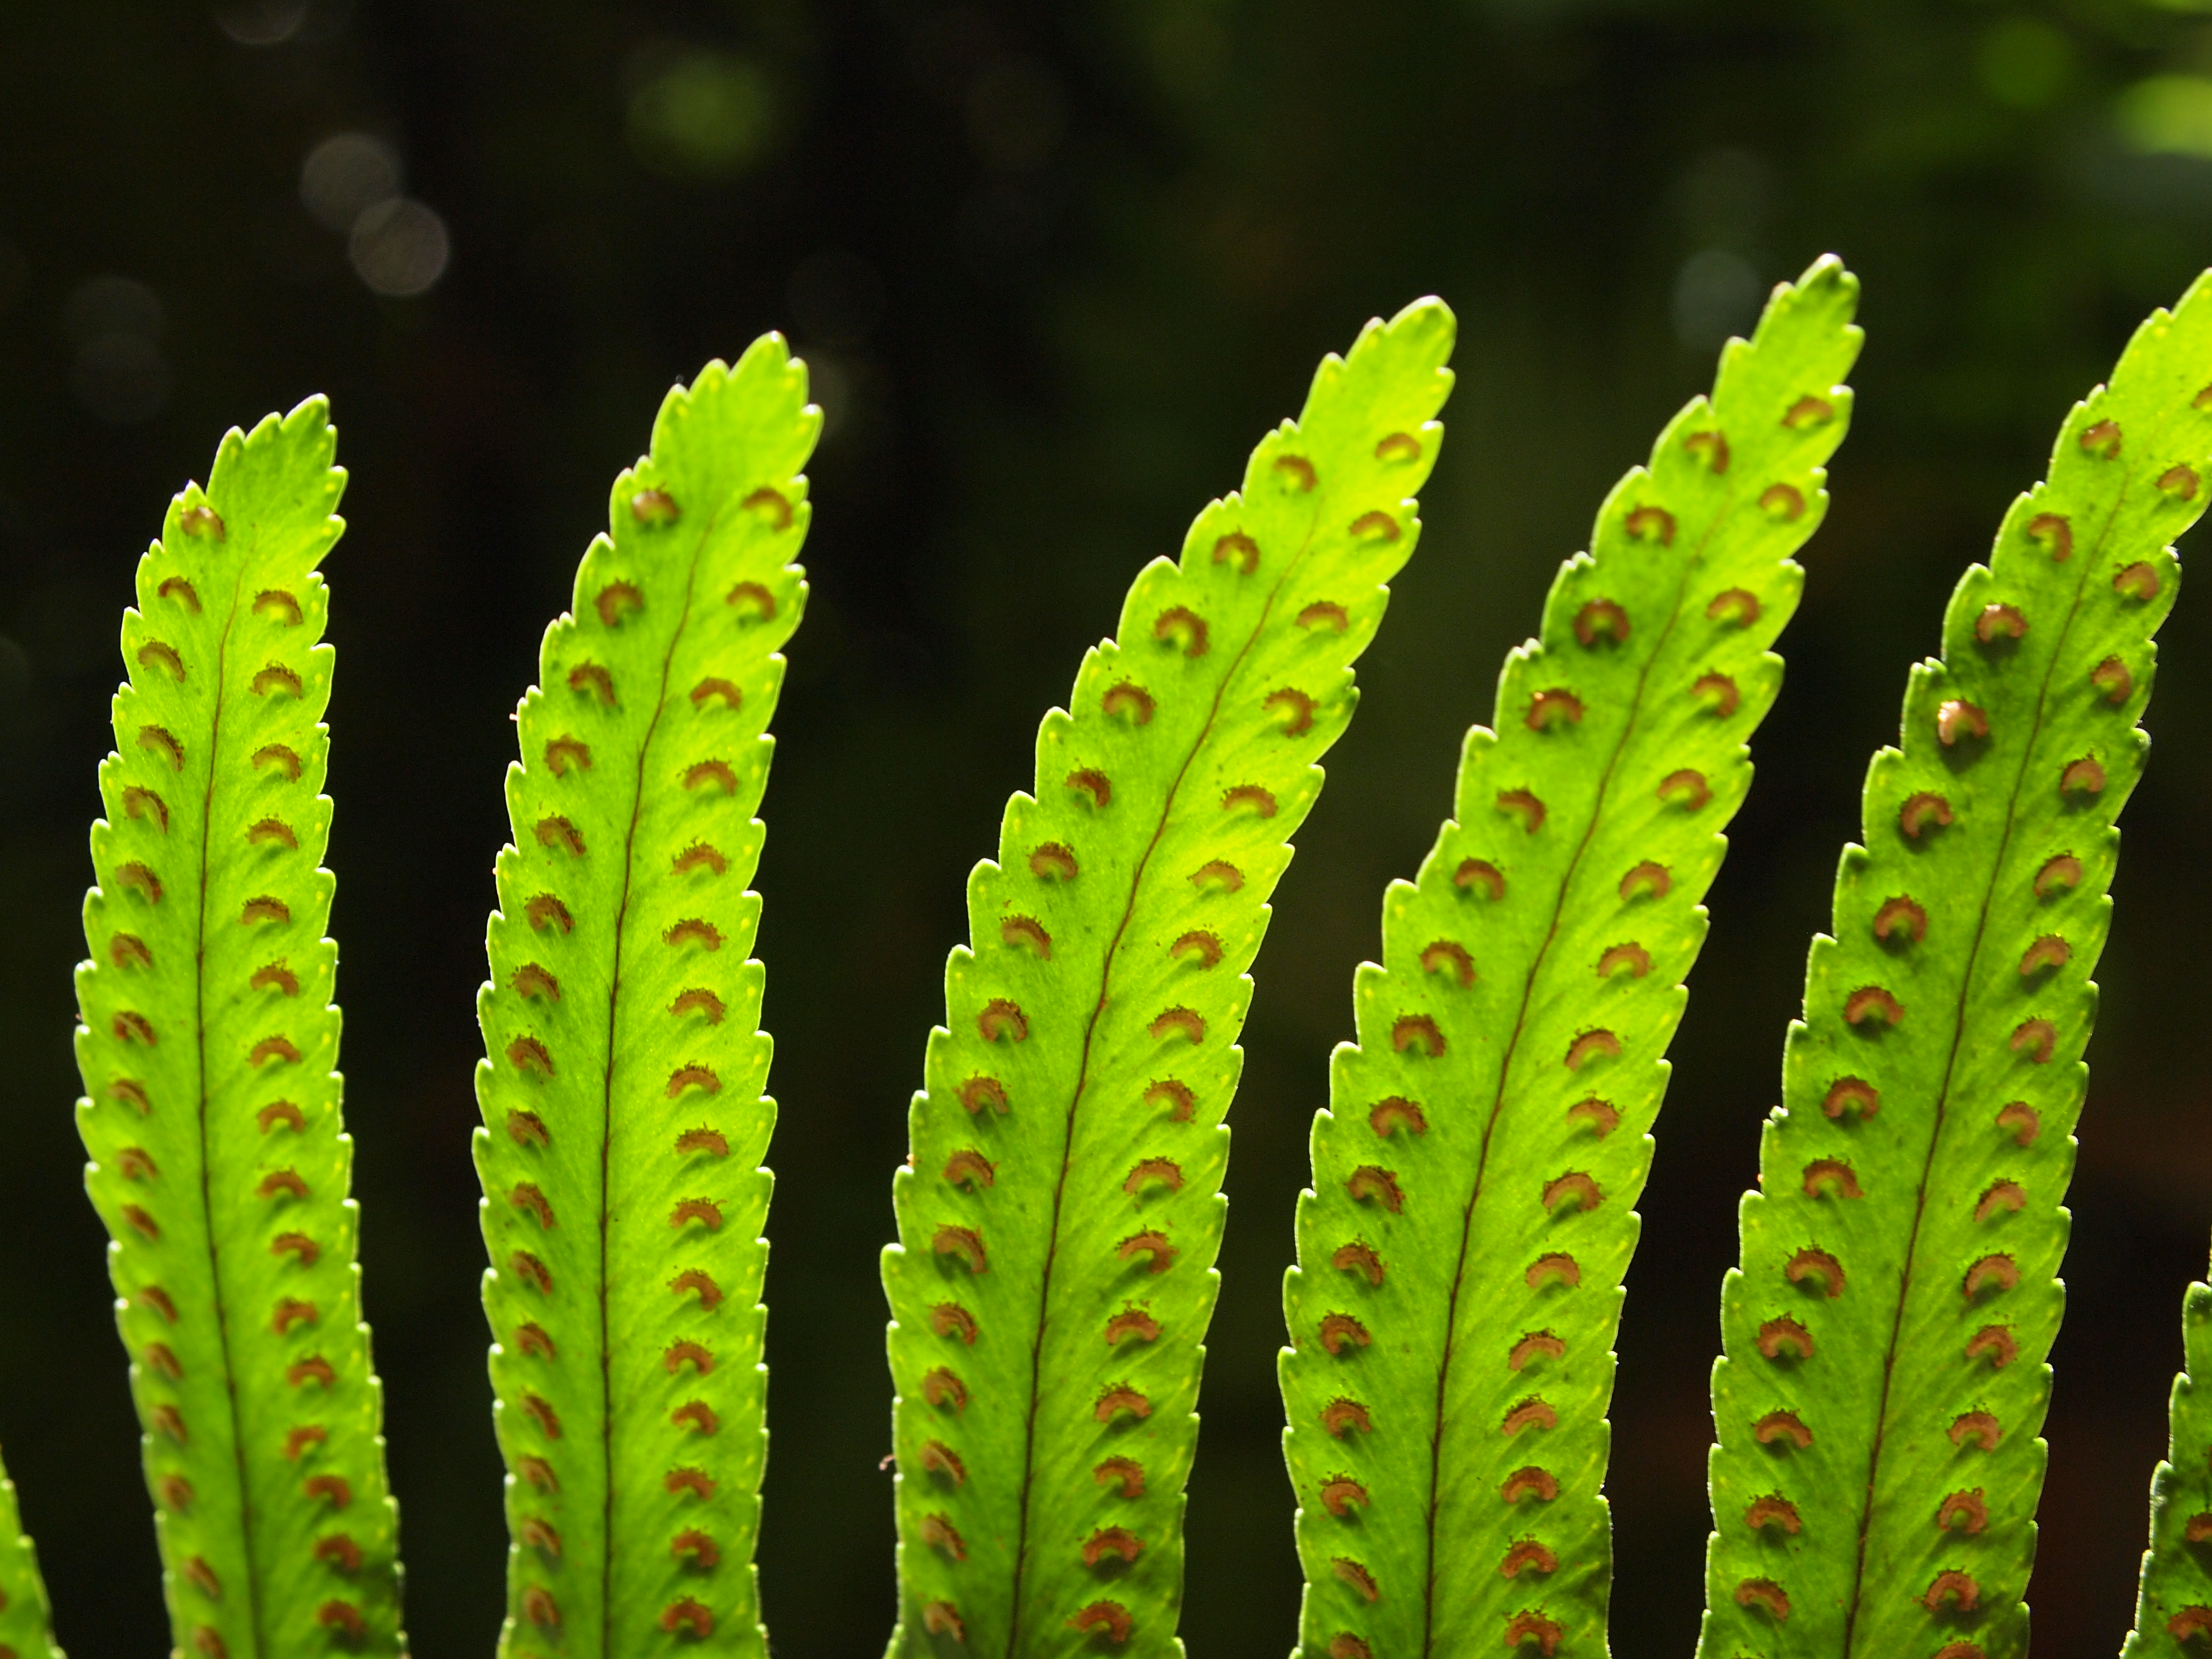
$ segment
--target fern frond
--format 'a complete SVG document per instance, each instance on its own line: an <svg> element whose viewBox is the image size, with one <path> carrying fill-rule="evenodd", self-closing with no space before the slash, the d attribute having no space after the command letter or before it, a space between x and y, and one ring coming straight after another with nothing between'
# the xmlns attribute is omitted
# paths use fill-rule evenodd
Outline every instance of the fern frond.
<svg viewBox="0 0 2212 1659"><path fill-rule="evenodd" d="M2205 1547L2212 1540L2212 1401L2205 1397L2196 1378L2212 1376L2212 1287L2200 1281L2190 1285L2184 1300L2185 1370L2174 1378L2169 1406L2170 1441L2167 1456L2156 1468L2152 1480L2149 1545L2143 1559L2136 1624L2122 1649L2122 1659L2185 1659L2203 1651L2205 1636L2212 1635L2212 1573L2207 1571Z"/></svg>
<svg viewBox="0 0 2212 1659"><path fill-rule="evenodd" d="M1237 1046L1272 890L1323 779L1316 761L1346 728L1356 702L1350 665L1370 640L1419 529L1412 495L1434 465L1454 319L1430 300L1365 329L1346 358L1322 361L1301 418L1267 434L1250 458L1243 489L1200 513L1177 562L1158 558L1137 576L1114 639L1087 653L1067 709L1048 713L1038 733L1036 792L1010 799L996 861L979 864L968 884L971 940L949 960L946 1025L933 1031L910 1121L912 1155L894 1182L900 1241L884 1255L896 1404L901 1613L894 1654L1059 1655L1093 1644L1124 1653L1179 1654L1182 1491L1193 1454L1202 1336L1215 1298L1228 1108L1242 1060Z"/></svg>
<svg viewBox="0 0 2212 1659"><path fill-rule="evenodd" d="M15 1656L15 1659L64 1659L52 1638L48 1598L32 1540L22 1532L15 1486L0 1465L0 1654Z"/></svg>
<svg viewBox="0 0 2212 1659"><path fill-rule="evenodd" d="M1714 1372L1713 1534L1701 1654L2008 1659L2024 1653L2051 1343L2061 1316L2065 1194L2097 993L2089 978L2106 935L2118 811L2139 777L2148 741L2136 723L2151 691L2154 633L2172 604L2180 571L2168 543L2203 511L2212 437L2212 276L2139 329L2114 373L2063 424L2046 481L2014 502L1989 565L1967 570L1946 611L1943 655L1911 671L1899 748L1875 754L1863 789L1863 845L1845 848L1836 882L1833 932L1810 949L1803 1012L1786 1044L1784 1102L1765 1125L1759 1190L1741 1206L1741 1261L1723 1291L1725 1356Z"/></svg>
<svg viewBox="0 0 2212 1659"><path fill-rule="evenodd" d="M775 1111L763 1094L771 1046L758 1024L764 973L751 958L760 902L748 889L763 842L758 808L774 745L765 734L808 591L794 557L811 520L802 467L820 428L801 365L769 334L729 368L716 362L663 402L647 455L615 481L610 525L582 557L570 611L547 629L539 678L518 709L520 757L506 778L514 842L500 853L479 1016L489 1057L477 1068L483 1231L492 1262L483 1285L512 1539L503 1653L563 1653L610 1659L711 1637L716 1652L763 1653L753 1559L765 1448L762 1232L772 1180L762 1165Z"/></svg>
<svg viewBox="0 0 2212 1659"><path fill-rule="evenodd" d="M78 968L77 1059L87 1093L77 1107L90 1197L109 1231L118 1328L129 1353L177 1650L205 1659L322 1654L337 1640L368 1653L401 1652L395 1511L385 1473L380 1393L360 1310L349 1141L341 1121L334 945L324 936L335 884L322 867L332 807L323 795L333 651L322 643L328 594L316 568L341 532L333 431L321 398L222 439L206 489L191 484L170 503L161 538L140 562L122 639L130 676L112 705L117 746L98 773L105 813L90 837L97 880L83 907L89 960Z"/></svg>
<svg viewBox="0 0 2212 1659"><path fill-rule="evenodd" d="M1298 1263L1285 1281L1291 1346L1279 1363L1305 1587L1300 1651L1312 1659L1373 1659L1522 1649L1600 1653L1611 1565L1604 1478L1614 1330L1668 1068L1662 1056L1686 1002L1681 983L1706 933L1702 904L1752 775L1746 741L1778 694L1782 663L1767 649L1796 607L1802 573L1790 558L1825 515L1824 465L1848 424L1856 282L1826 258L1772 299L1752 343L1729 343L1711 396L1687 404L1601 507L1590 545L1559 570L1545 610L1542 634L1506 659L1492 730L1468 733L1455 805L1415 883L1395 882L1384 900L1383 964L1362 967L1355 986L1358 1044L1340 1046L1312 1138L1314 1182L1297 1208Z"/></svg>

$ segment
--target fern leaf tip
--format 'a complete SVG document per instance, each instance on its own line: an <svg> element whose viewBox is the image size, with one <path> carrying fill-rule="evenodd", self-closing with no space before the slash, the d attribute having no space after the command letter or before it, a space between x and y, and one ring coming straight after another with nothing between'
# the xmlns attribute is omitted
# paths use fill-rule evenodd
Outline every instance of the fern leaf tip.
<svg viewBox="0 0 2212 1659"><path fill-rule="evenodd" d="M282 417L282 424L288 431L305 428L332 427L330 400L327 394L317 392L304 398Z"/></svg>
<svg viewBox="0 0 2212 1659"><path fill-rule="evenodd" d="M802 615L807 588L795 560L811 521L803 474L819 417L804 407L805 373L778 337L763 337L730 364L714 359L662 399L646 455L615 481L607 532L593 538L578 568L573 608L545 633L539 685L516 708L521 758L506 774L512 840L496 860L500 905L486 931L492 975L478 1000L487 1054L476 1075L483 1123L473 1141L492 1267L483 1281L501 1437L513 1492L629 1493L641 1516L672 1497L704 1501L721 1488L739 1510L714 1542L721 1559L744 1565L735 1607L655 1602L663 1632L760 1642L751 1560L763 1426L758 1287L770 1177L758 1164L775 1115L764 1086L773 1045L757 1028L763 973L752 955L759 901L751 894L784 644ZM510 1625L588 1619L605 1584L657 1595L650 1557L629 1522L548 1560L532 1536L543 1520L517 1510L509 1586ZM593 1357L627 1377L626 1400L716 1373L715 1395L639 1412L607 1402L550 1365L556 1355ZM657 1265L617 1285L592 1276L608 1257L562 1245L595 1223L607 1248ZM653 1204L619 1212L605 1203L605 1181L680 1170ZM563 1000L596 993L615 1018L587 1030L562 1014ZM654 963L665 981L633 995L612 963ZM608 1310L658 1333L650 1344L611 1342ZM614 1148L596 1170L560 1158L580 1138ZM580 1080L611 1074L617 1054L631 1083L615 1094ZM621 824L652 825L625 843Z"/></svg>
<svg viewBox="0 0 2212 1659"><path fill-rule="evenodd" d="M2088 978L2107 926L2112 817L2141 768L2140 711L2172 557L2158 549L2201 510L2203 377L2211 341L2154 317L2135 334L2111 380L2074 407L2061 427L2048 476L2008 511L1989 563L1968 568L1945 614L1944 653L1910 670L1900 743L1879 750L1868 770L1863 837L1839 860L1832 927L1808 951L1804 1015L1789 1028L1782 1108L1762 1134L1762 1190L1741 1205L1741 1263L1723 1289L1729 1363L1717 1368L1708 1617L1699 1652L1714 1659L1786 1616L1806 1643L1892 1651L1926 1640L1928 1617L1977 1607L2008 1652L2025 1650L2023 1586L2041 1475L2040 1425L2068 1217L2063 1203L2096 990ZM1944 1569L1903 1586L1867 1564L1905 1559L1926 1533L1926 1498L1943 1527L1963 1516L1993 1571ZM1850 1305L1892 1332L1942 1330L1943 1340L1843 1345ZM1785 1499L1804 1522L1785 1562L1761 1535ZM1955 1455L1971 1456L1988 1486L1942 1498ZM1991 1054L1985 1072L1954 1071L1952 1055ZM1995 1178L1951 1175L2002 1159Z"/></svg>
<svg viewBox="0 0 2212 1659"><path fill-rule="evenodd" d="M1407 330L1437 338L1447 354L1456 337L1457 320L1453 308L1441 297L1432 293L1407 302L1382 325L1390 331Z"/></svg>
<svg viewBox="0 0 2212 1659"><path fill-rule="evenodd" d="M1408 303L1386 321L1379 318L1370 323L1353 348L1357 356L1371 338L1378 343L1387 343L1394 355L1401 355L1408 364L1425 364L1432 370L1437 384L1448 390L1455 377L1447 364L1456 343L1457 318L1449 305L1433 294Z"/></svg>
<svg viewBox="0 0 2212 1659"><path fill-rule="evenodd" d="M324 935L335 883L322 866L331 813L323 784L333 650L321 641L329 599L317 568L343 528L331 510L344 486L326 398L318 396L222 436L207 483L179 491L138 573L138 601L124 619L127 682L114 702L118 750L100 768L106 819L93 836L95 884L85 909L94 963L78 976L87 1188L112 1239L110 1254L155 1498L168 1511L197 1486L205 1506L181 1567L174 1531L161 1529L164 1563L213 1602L216 1585L263 1577L270 1618L316 1618L313 1592L263 1572L286 1546L236 1501L242 1485L275 1491L274 1476L307 1503L356 1498L362 1574L340 1622L372 1652L404 1647L398 1626L398 1565L355 1249L359 1212L346 1192L352 1144L342 1130L337 1011L329 997L337 949ZM237 1601L178 1632L200 1650L250 1634ZM302 1425L295 1389L308 1380L370 1404ZM210 1340L211 1301L265 1297L273 1312ZM268 1216L268 1249L216 1255L213 1238ZM228 1417L240 1431L235 1456L201 1430ZM243 1143L204 1132L205 1123L251 1124ZM298 1486L294 1465L311 1447L321 1471ZM210 891L243 928L209 923ZM188 764L210 782L196 791L176 787ZM304 1358L287 1345L311 1334L319 1353ZM207 850L197 865L177 851L188 842ZM281 1171L259 1164L278 1146Z"/></svg>
<svg viewBox="0 0 2212 1659"><path fill-rule="evenodd" d="M1856 348L1845 321L1856 287L1832 261L1777 291L1752 339L1726 345L1712 396L1690 404L1606 498L1587 552L1561 566L1537 636L1507 654L1492 724L1468 729L1455 806L1417 880L1385 895L1383 961L1358 971L1353 999L1360 1041L1332 1058L1332 1109L1315 1118L1312 1184L1297 1206L1301 1271L1284 1279L1292 1347L1280 1363L1308 1595L1302 1631L1307 1656L1431 1651L1601 1644L1610 1522L1602 1494L1609 1349L1673 1032L1726 823L1748 781L1746 739L1779 683L1769 646L1795 606L1802 578L1790 557L1819 524L1820 466L1844 434L1839 382ZM1453 1318L1416 1328L1404 1317L1402 1279L1431 1274L1453 1287ZM1555 934L1542 925L1571 896L1590 916ZM1528 1577L1557 1573L1553 1595L1537 1610ZM1388 1352L1391 1387L1369 1370Z"/></svg>
<svg viewBox="0 0 2212 1659"><path fill-rule="evenodd" d="M1831 252L1816 256L1792 286L1807 294L1833 289L1856 301L1860 288L1859 279L1838 254Z"/></svg>
<svg viewBox="0 0 2212 1659"><path fill-rule="evenodd" d="M1416 540L1410 499L1434 461L1453 320L1441 302L1418 301L1319 365L1302 416L1273 427L1253 453L1242 488L1200 511L1176 561L1154 561L1137 574L1114 639L1085 653L1072 698L1041 725L1036 787L1008 804L997 858L979 864L969 884L970 938L946 966L947 1019L932 1035L910 1125L914 1157L893 1183L905 1252L884 1254L901 1461L901 1655L938 1650L948 1636L984 1650L1059 1650L1066 1633L1169 1653L1180 1591L1182 1495L1221 1220L1222 1122L1237 1080L1252 960L1293 831L1321 786L1316 759L1348 721L1356 694L1346 671L1374 632L1392 575ZM1030 1359L1047 1285L1073 1340ZM1102 1003L1081 988L1109 966L1131 993ZM1100 1599L1100 1571L1117 1573L1119 1594Z"/></svg>

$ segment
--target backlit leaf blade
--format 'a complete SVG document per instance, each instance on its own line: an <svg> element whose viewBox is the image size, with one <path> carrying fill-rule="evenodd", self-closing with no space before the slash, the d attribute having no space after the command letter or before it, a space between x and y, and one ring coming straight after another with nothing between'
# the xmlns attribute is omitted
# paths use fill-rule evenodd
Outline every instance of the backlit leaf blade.
<svg viewBox="0 0 2212 1659"><path fill-rule="evenodd" d="M32 1540L22 1532L15 1486L0 1468L0 1650L15 1655L17 1659L64 1659L52 1636L48 1598Z"/></svg>
<svg viewBox="0 0 2212 1659"><path fill-rule="evenodd" d="M947 1025L934 1031L910 1121L913 1157L894 1182L901 1241L884 1254L898 1468L900 1618L894 1654L1179 1653L1182 1492L1193 1455L1202 1336L1215 1298L1228 1109L1242 1060L1237 1044L1272 890L1322 780L1316 761L1346 727L1356 701L1350 665L1371 637L1419 528L1412 496L1434 465L1454 320L1431 300L1364 331L1347 358L1322 362L1303 415L1261 441L1239 492L1200 514L1177 562L1158 559L1137 577L1114 639L1087 653L1068 708L1048 714L1038 734L1036 792L1009 801L996 861L979 865L969 884L970 939L947 966Z"/></svg>
<svg viewBox="0 0 2212 1659"><path fill-rule="evenodd" d="M340 533L334 432L319 398L223 439L206 489L191 484L171 502L161 538L141 561L122 638L131 678L113 702L118 751L99 770L105 817L92 830L96 884L83 908L89 960L78 969L77 1056L88 1096L77 1106L90 1195L109 1231L118 1328L130 1354L176 1645L183 1653L237 1659L325 1653L337 1640L372 1654L401 1652L395 1514L385 1474L380 1394L360 1310L349 1142L341 1122L335 945L325 936L334 881L321 866L332 810L323 795L332 652L321 640L328 594L316 568Z"/></svg>
<svg viewBox="0 0 2212 1659"><path fill-rule="evenodd" d="M512 1539L503 1653L617 1659L703 1641L721 1654L763 1652L753 1562L765 1449L762 1230L772 1183L762 1165L775 1113L764 1091L771 1044L758 1027L764 973L750 958L760 902L748 889L763 842L757 817L773 745L765 734L807 591L795 557L811 519L802 467L820 428L802 366L769 334L730 369L716 362L664 401L647 455L614 483L610 529L583 556L573 605L545 634L540 678L518 710L520 756L506 779L514 842L500 854L488 949L492 976L477 1000L488 1056L477 1073L491 1361Z"/></svg>
<svg viewBox="0 0 2212 1659"><path fill-rule="evenodd" d="M2065 1195L2096 994L2089 977L2106 936L2117 813L2142 771L2155 630L2172 603L2180 570L2168 543L2202 514L2212 444L2212 281L2199 280L2172 316L2158 312L2136 333L2111 382L2074 410L2061 429L2047 481L2013 503L1988 566L1967 570L1946 611L1943 656L1911 670L1899 748L1876 753L1864 787L1863 845L1845 848L1838 876L1833 935L1813 941L1802 1019L1792 1024L1784 1060L1784 1099L1763 1133L1761 1187L1741 1207L1742 1261L1723 1291L1725 1357L1715 1369L1714 1533L1701 1656L2014 1659L2025 1651L2051 1343L2060 1318Z"/></svg>
<svg viewBox="0 0 2212 1659"><path fill-rule="evenodd" d="M2197 1378L2212 1376L2212 1287L2200 1282L2191 1285L2184 1300L2185 1370L2174 1379L2169 1407L2170 1442L2167 1455L2157 1467L2152 1482L2149 1547L2144 1555L2136 1624L2122 1650L2122 1659L2185 1659L2203 1650L2212 1630L2212 1571L2208 1571L2206 1549L2212 1541L2212 1407Z"/></svg>
<svg viewBox="0 0 2212 1659"><path fill-rule="evenodd" d="M1782 664L1767 649L1796 608L1802 574L1791 558L1825 514L1824 470L1848 422L1856 282L1831 258L1777 292L1754 337L1725 349L1713 396L1689 404L1602 506L1588 553L1562 567L1546 608L1542 637L1511 654L1500 678L1495 728L1468 732L1455 807L1416 883L1395 883L1384 901L1384 963L1358 970L1357 1044L1340 1047L1312 1140L1315 1183L1298 1206L1299 1262L1285 1285L1291 1346L1280 1362L1306 1592L1300 1630L1305 1659L1604 1650L1611 1547L1604 1480L1614 1329L1668 1066L1662 1057L1686 1000L1681 985L1706 932L1701 902L1725 851L1721 831L1749 787L1747 738L1778 691Z"/></svg>

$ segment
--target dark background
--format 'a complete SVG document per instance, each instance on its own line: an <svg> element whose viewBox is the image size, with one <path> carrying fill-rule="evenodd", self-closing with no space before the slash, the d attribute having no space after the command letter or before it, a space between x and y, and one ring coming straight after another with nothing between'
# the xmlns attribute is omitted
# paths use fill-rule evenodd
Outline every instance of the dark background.
<svg viewBox="0 0 2212 1659"><path fill-rule="evenodd" d="M1393 616L1362 666L1365 704L1281 894L1247 1033L1223 1294L1206 1382L1185 1632L1200 1656L1279 1656L1293 1636L1297 1574L1272 1370L1304 1135L1349 1024L1348 975L1375 949L1381 888L1409 874L1448 803L1461 730L1486 718L1500 653L1531 629L1555 562L1768 285L1833 248L1867 283L1855 428L1676 1055L1631 1282L1613 1485L1623 1655L1686 1654L1701 1602L1705 1371L1807 934L1823 920L1867 751L1893 734L1904 668L1937 644L1940 610L2069 404L2108 366L2134 322L2212 260L2212 0L73 0L0 11L0 1429L50 1574L62 1638L81 1656L155 1656L166 1645L100 1231L79 1191L70 971L118 616L169 494L202 471L222 428L331 393L354 482L330 566L340 670L330 716L350 1120L359 1144L368 1303L386 1385L411 1623L424 1655L487 1653L499 1618L503 1542L476 1280L472 997L514 733L506 716L662 390L779 325L813 363L828 414L815 495L811 618L792 649L761 887L782 1111L769 1293L775 1452L762 1553L767 1610L791 1659L877 1650L891 1616L887 1391L875 1259L964 876L1025 784L1041 714L1130 579L1297 404L1316 357L1427 291L1457 307L1460 390ZM2041 1563L2033 1589L2045 1651L2114 1650L2130 1613L2146 1480L2163 1441L2176 1313L2212 1222L2204 991L2212 963L2212 609L2187 595L2166 635L2156 762L2129 812L2059 1340Z"/></svg>

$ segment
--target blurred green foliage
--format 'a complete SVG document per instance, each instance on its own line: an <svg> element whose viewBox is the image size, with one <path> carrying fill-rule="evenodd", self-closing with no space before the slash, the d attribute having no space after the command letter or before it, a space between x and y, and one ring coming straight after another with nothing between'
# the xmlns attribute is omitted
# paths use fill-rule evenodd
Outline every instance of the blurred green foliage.
<svg viewBox="0 0 2212 1659"><path fill-rule="evenodd" d="M1613 1484L1622 1576L1614 1603L1650 1650L1687 1652L1698 1607L1716 1291L1863 755L1893 732L1900 668L1936 647L1943 596L2128 330L2212 258L2212 7L2145 0L84 0L0 13L0 1425L51 1577L61 1634L77 1651L152 1654L161 1619L121 1357L80 1188L68 1051L94 770L131 569L179 479L222 428L314 390L331 393L355 481L332 633L333 832L366 1293L388 1392L411 1623L424 1651L482 1650L501 1607L498 1461L489 1432L475 1262L471 997L480 977L498 781L544 620L668 382L774 324L809 358L830 418L762 876L781 1104L763 1606L791 1659L872 1650L892 1613L889 1444L876 1260L913 1060L1004 794L1027 777L1036 713L1312 363L1365 317L1432 289L1462 319L1454 441L1426 501L1427 544L1364 669L1360 726L1309 824L1261 959L1237 1115L1224 1287L1201 1404L1185 1628L1216 1656L1278 1655L1292 1641L1298 1579L1278 1437L1279 1279L1329 1047L1351 1030L1346 969L1379 947L1375 894L1411 872L1445 806L1464 730L1590 503L1703 381L1767 285L1826 247L1864 277L1869 335L1779 702L1713 911L1631 1281ZM2212 614L2185 602L2167 632L2154 736L2172 740L2130 809L2057 1352L2038 1636L2057 1651L2112 1651L2124 1631L2169 1379L2173 1292L2202 1268L2212 1158L2203 1066ZM347 133L357 182L301 195L311 149Z"/></svg>
<svg viewBox="0 0 2212 1659"><path fill-rule="evenodd" d="M710 50L666 48L644 50L635 69L626 111L629 138L639 161L656 172L711 181L738 174L759 160L777 125L774 93L763 70L745 58Z"/></svg>

